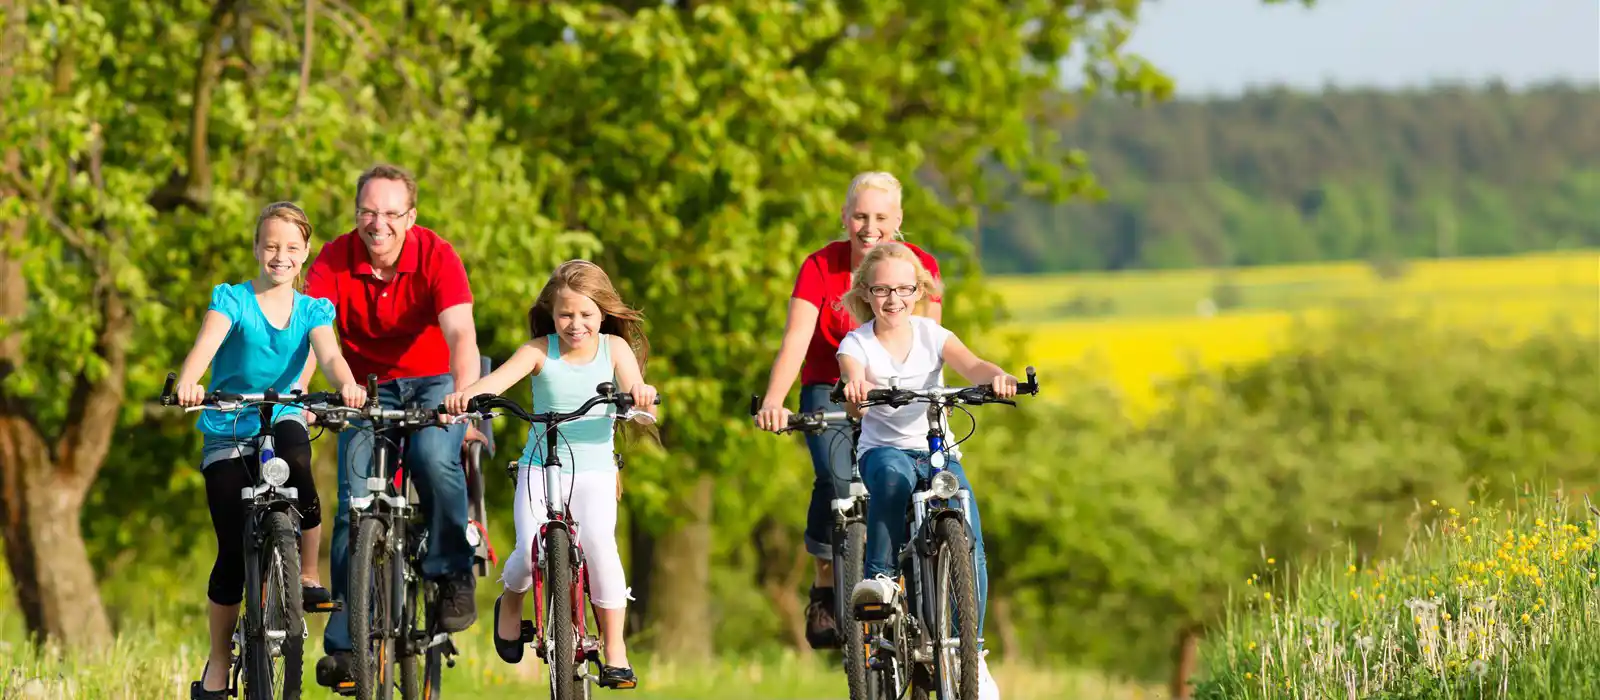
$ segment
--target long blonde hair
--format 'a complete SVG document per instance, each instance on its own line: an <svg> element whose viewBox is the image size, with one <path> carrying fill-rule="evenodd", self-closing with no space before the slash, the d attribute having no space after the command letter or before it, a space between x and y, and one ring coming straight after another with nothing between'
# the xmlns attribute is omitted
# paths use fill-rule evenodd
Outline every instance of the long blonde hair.
<svg viewBox="0 0 1600 700"><path fill-rule="evenodd" d="M303 242L309 246L313 231L309 218L303 210L292 202L280 201L268 205L259 213L255 228L253 245L259 245L263 227L268 221L275 220L282 221L296 227L302 235ZM305 266L303 263L292 286L297 291L303 291L304 286Z"/></svg>
<svg viewBox="0 0 1600 700"><path fill-rule="evenodd" d="M600 332L620 336L627 342L636 354L642 375L648 358L649 344L643 331L644 313L625 305L605 271L594 263L584 260L569 260L557 266L527 314L531 339L541 338L556 332L552 309L559 292L565 289L592 299L605 317L601 321Z"/></svg>
<svg viewBox="0 0 1600 700"><path fill-rule="evenodd" d="M869 190L878 190L888 193L893 199L895 207L901 209L903 191L901 183L893 174L886 171L866 171L856 175L852 180L847 190L845 202L841 210L841 228L846 229L842 240L848 240L848 220L862 192ZM897 229L894 233L895 239L903 239L903 234Z"/></svg>
<svg viewBox="0 0 1600 700"><path fill-rule="evenodd" d="M850 313L859 324L874 318L870 290L872 275L877 265L889 260L900 260L910 263L914 269L920 296L913 309L913 314L926 316L931 297L942 296L942 287L907 244L895 242L878 244L869 251L855 271L851 288L840 298L839 305Z"/></svg>

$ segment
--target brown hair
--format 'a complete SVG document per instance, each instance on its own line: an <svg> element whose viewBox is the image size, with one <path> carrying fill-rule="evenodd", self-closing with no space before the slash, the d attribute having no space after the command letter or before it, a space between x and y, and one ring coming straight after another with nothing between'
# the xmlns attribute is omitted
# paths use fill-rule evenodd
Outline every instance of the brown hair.
<svg viewBox="0 0 1600 700"><path fill-rule="evenodd" d="M868 252L854 272L854 280L851 287L839 300L839 306L848 310L858 323L863 323L874 318L869 288L872 273L877 265L887 260L901 260L910 263L913 267L921 295L914 308L913 313L926 316L930 296L937 296L942 294L941 285L933 277L918 257L906 244L895 242L878 244Z"/></svg>
<svg viewBox="0 0 1600 700"><path fill-rule="evenodd" d="M597 264L584 260L570 260L557 266L527 314L531 338L538 339L555 332L552 310L557 294L564 289L591 298L604 315L600 328L601 333L613 334L623 338L632 348L638 359L642 376L650 347L643 331L643 313L624 304L608 276Z"/></svg>
<svg viewBox="0 0 1600 700"><path fill-rule="evenodd" d="M566 290L589 297L597 305L604 316L600 326L600 333L620 336L628 343L637 357L641 378L645 377L645 367L649 352L649 343L643 331L643 313L624 304L603 268L587 260L569 260L558 266L553 272L528 313L530 336L536 340L556 332L552 309L559 291ZM631 435L642 435L658 445L661 437L656 426L639 426L630 421L619 426L625 439Z"/></svg>
<svg viewBox="0 0 1600 700"><path fill-rule="evenodd" d="M312 236L312 227L308 217L304 211L292 202L280 201L267 205L260 213L256 222L254 238L255 244L259 244L263 227L268 221L277 220L293 225L299 230L305 243L309 244ZM303 290L305 269L303 265L294 283L294 288L298 291Z"/></svg>
<svg viewBox="0 0 1600 700"><path fill-rule="evenodd" d="M416 206L417 192L417 182L409 172L401 167L388 164L377 164L364 171L358 178L356 196L359 205L360 194L368 182L375 179L400 181L405 184L408 194L408 210Z"/></svg>

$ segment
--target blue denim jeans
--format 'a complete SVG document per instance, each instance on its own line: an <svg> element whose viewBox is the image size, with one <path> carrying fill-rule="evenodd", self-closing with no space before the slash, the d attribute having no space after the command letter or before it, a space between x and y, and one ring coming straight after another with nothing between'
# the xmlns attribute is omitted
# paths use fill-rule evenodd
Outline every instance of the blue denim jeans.
<svg viewBox="0 0 1600 700"><path fill-rule="evenodd" d="M431 427L409 432L402 462L419 494L420 508L429 527L427 553L421 568L428 579L471 570L473 549L467 541L468 513L467 491L460 452L466 429L465 423L444 428ZM332 596L341 601L346 598L351 544L350 499L368 495L365 479L372 470L373 436L371 430L360 430L355 421L339 435L337 507L330 554L332 569L329 585ZM412 401L427 407L438 406L452 389L454 378L447 374L422 377L401 378L378 385L379 402L385 409L397 409ZM331 612L324 636L324 648L327 653L352 649L346 611Z"/></svg>
<svg viewBox="0 0 1600 700"><path fill-rule="evenodd" d="M807 552L818 558L831 560L833 517L831 502L839 494L848 495L851 472L850 455L854 448L847 428L831 428L816 435L806 435L805 440L810 454L815 476L807 515L804 537ZM829 400L832 385L811 384L802 386L800 396L801 412L820 411L842 411L844 407Z"/></svg>
<svg viewBox="0 0 1600 700"><path fill-rule="evenodd" d="M905 546L908 536L907 515L912 492L918 479L930 472L929 452L925 450L907 450L891 447L875 447L865 451L860 460L862 476L870 495L867 517L867 538L864 569L864 579L871 579L880 574L893 577L897 572L898 552ZM954 474L963 488L968 491L971 514L971 534L974 542L977 583L978 627L981 637L986 611L988 575L977 499L959 461L949 458L945 469Z"/></svg>

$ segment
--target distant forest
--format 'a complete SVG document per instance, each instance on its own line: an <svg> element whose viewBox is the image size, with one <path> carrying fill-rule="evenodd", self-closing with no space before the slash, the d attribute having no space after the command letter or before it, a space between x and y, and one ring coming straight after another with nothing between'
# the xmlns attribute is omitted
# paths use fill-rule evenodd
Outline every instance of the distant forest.
<svg viewBox="0 0 1600 700"><path fill-rule="evenodd" d="M1267 264L1342 259L1388 260L1419 257L1501 254L1600 245L1600 88L1557 84L1513 92L1501 86L1428 88L1411 91L1330 90L1317 94L1277 89L1203 100L1176 100L1143 107L1115 100L1094 101L1060 124L1064 145L1085 150L1106 197L1056 204L1016 197L1002 210L983 214L980 247L984 269L992 273Z"/></svg>

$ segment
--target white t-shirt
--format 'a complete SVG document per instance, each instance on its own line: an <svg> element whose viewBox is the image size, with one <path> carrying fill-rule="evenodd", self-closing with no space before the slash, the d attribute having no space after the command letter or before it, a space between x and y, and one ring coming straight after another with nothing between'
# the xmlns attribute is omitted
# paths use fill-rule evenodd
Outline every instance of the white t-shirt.
<svg viewBox="0 0 1600 700"><path fill-rule="evenodd" d="M896 388L916 390L943 387L943 346L952 333L931 319L911 315L913 340L908 354L902 361L892 357L875 336L875 321L868 321L850 332L840 341L837 357L850 357L865 367L867 381L879 388L890 388L890 377L897 378ZM928 451L927 403L917 402L897 408L885 405L872 406L865 411L857 452L858 456L873 447L887 446L911 450ZM959 460L959 452L951 447L950 456ZM947 448L951 443L948 429L944 438Z"/></svg>

